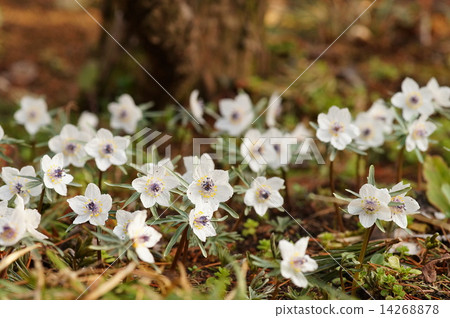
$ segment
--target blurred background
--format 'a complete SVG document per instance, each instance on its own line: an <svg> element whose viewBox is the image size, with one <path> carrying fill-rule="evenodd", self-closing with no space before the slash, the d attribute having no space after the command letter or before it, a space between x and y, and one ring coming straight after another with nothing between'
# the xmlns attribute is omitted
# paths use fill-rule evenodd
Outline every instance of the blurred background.
<svg viewBox="0 0 450 318"><path fill-rule="evenodd" d="M233 96L240 88L250 93L254 101L275 91L282 92L327 48L372 2L365 0L245 0L129 0L78 0L111 34L132 55L178 100L186 106L191 90L198 88L202 97L208 101L215 101L226 96ZM122 93L130 93L138 104L153 100L157 109L161 109L173 101L96 23L74 0L0 0L0 106L2 121L12 115L21 96L28 94L45 96L51 109L74 101L80 108L98 112ZM290 127L305 116L314 118L318 112L334 104L364 111L378 97L387 98L397 90L405 76L411 76L423 86L432 75L443 85L449 85L450 47L450 1L436 0L379 0L283 95L286 125Z"/></svg>

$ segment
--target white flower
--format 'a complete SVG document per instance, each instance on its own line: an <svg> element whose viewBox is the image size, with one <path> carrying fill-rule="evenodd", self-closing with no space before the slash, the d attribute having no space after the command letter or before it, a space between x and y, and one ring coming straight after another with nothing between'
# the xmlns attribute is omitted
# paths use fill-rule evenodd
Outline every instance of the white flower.
<svg viewBox="0 0 450 318"><path fill-rule="evenodd" d="M114 102L108 105L108 110L112 115L110 124L112 128L117 129L123 129L126 133L131 134L136 131L137 124L143 117L141 109L137 106L131 96L126 93L118 98L118 103Z"/></svg>
<svg viewBox="0 0 450 318"><path fill-rule="evenodd" d="M352 140L359 135L359 129L351 123L351 114L347 108L341 109L336 106L332 106L329 110L327 114L319 113L318 120L319 127L316 133L318 139L323 142L330 142L332 146L338 150L342 150L353 141Z"/></svg>
<svg viewBox="0 0 450 318"><path fill-rule="evenodd" d="M432 94L429 88L425 87L420 88L418 84L412 79L407 77L403 81L401 85L402 92L397 92L391 99L392 104L397 107L403 109L403 113L402 114L405 120L409 121L419 114L427 116L431 115L434 111L432 103Z"/></svg>
<svg viewBox="0 0 450 318"><path fill-rule="evenodd" d="M13 210L13 209L8 208L8 201L0 201L0 219L2 218L9 217L11 214Z"/></svg>
<svg viewBox="0 0 450 318"><path fill-rule="evenodd" d="M303 123L298 123L300 124L297 124L293 131L289 134L292 136L296 138L299 143L303 142L304 141L308 138L310 138L312 137L312 133L311 132Z"/></svg>
<svg viewBox="0 0 450 318"><path fill-rule="evenodd" d="M37 186L29 189L27 188L27 184L32 180L27 178L19 177L19 175L23 176L27 176L36 177L35 169L31 166L25 166L19 171L18 169L9 167L3 167L2 170L1 177L6 185L0 187L0 199L8 201L15 195L21 196L23 200L26 205L29 201L31 196L39 196L42 191L42 185Z"/></svg>
<svg viewBox="0 0 450 318"><path fill-rule="evenodd" d="M306 278L303 273L315 271L318 267L318 265L316 261L306 254L306 251L309 239L308 237L304 237L299 240L294 244L284 240L279 241L279 248L281 253L282 259L280 266L281 266L281 273L284 278L291 279L294 284L299 287L303 288L307 286L308 282Z"/></svg>
<svg viewBox="0 0 450 318"><path fill-rule="evenodd" d="M183 161L186 171L182 176L182 177L187 183L191 183L194 179L193 178L193 173L195 169L195 167L199 165L200 163L200 159L196 156L185 156L187 157L183 157Z"/></svg>
<svg viewBox="0 0 450 318"><path fill-rule="evenodd" d="M214 163L210 156L207 154L203 154L200 159L200 163L194 170L193 177L194 181L192 181L187 190L187 195L190 201L196 205L208 205L214 211L218 209L220 203L229 200L233 194L233 189L229 183L229 176L228 171L220 170L215 170Z"/></svg>
<svg viewBox="0 0 450 318"><path fill-rule="evenodd" d="M252 171L257 172L264 170L268 164L273 164L273 162L277 160L277 154L274 148L268 141L266 137L263 137L259 131L255 129L250 129L246 134L240 147L241 154L244 158L243 162L248 164Z"/></svg>
<svg viewBox="0 0 450 318"><path fill-rule="evenodd" d="M93 113L87 111L83 111L78 121L78 126L80 130L88 134L89 137L92 138L94 137L96 133L96 129L99 121L98 116Z"/></svg>
<svg viewBox="0 0 450 318"><path fill-rule="evenodd" d="M351 201L348 206L348 212L353 215L359 215L359 220L362 226L366 228L371 227L375 223L377 219L388 221L391 221L391 212L388 205L391 199L391 198L387 189L378 189L374 186L370 184L365 184L360 189L359 193L360 197Z"/></svg>
<svg viewBox="0 0 450 318"><path fill-rule="evenodd" d="M297 139L291 136L288 133L284 134L276 128L272 127L263 134L263 137L267 138L267 141L272 147L275 152L275 154L272 159L268 162L269 166L273 169L278 169L279 167L288 165L292 156L291 146L297 144Z"/></svg>
<svg viewBox="0 0 450 318"><path fill-rule="evenodd" d="M170 173L168 170L174 171L174 166L170 158L165 158L155 163L157 164L151 163L147 163L141 166L141 171L142 171L147 174L152 173L155 169L159 168L163 168L165 172L166 175L170 175Z"/></svg>
<svg viewBox="0 0 450 318"><path fill-rule="evenodd" d="M408 128L408 135L406 139L406 150L409 152L417 148L421 151L426 151L428 148L428 138L436 129L436 125L431 122L427 121L427 117L421 116L420 118L411 123L411 124Z"/></svg>
<svg viewBox="0 0 450 318"><path fill-rule="evenodd" d="M114 137L110 131L106 129L101 128L97 133L95 138L94 138L85 145L85 150L90 156L94 157L97 166L100 171L105 171L112 165L124 165L127 161L126 150L130 142L128 138L117 136Z"/></svg>
<svg viewBox="0 0 450 318"><path fill-rule="evenodd" d="M383 130L384 133L389 134L393 131L393 126L394 112L392 108L388 108L385 103L383 99L379 99L375 101L367 112L367 114L377 121L382 124Z"/></svg>
<svg viewBox="0 0 450 318"><path fill-rule="evenodd" d="M112 205L112 197L108 194L102 194L98 186L90 182L87 187L84 196L80 195L73 198L67 200L71 208L77 215L72 224L81 224L89 221L90 224L99 226L99 225L103 226L108 218L108 214L111 209Z"/></svg>
<svg viewBox="0 0 450 318"><path fill-rule="evenodd" d="M278 93L273 93L270 98L268 103L268 107L266 111L266 123L268 127L272 127L276 125L276 118L280 115L281 111L281 97Z"/></svg>
<svg viewBox="0 0 450 318"><path fill-rule="evenodd" d="M244 203L248 206L252 206L255 210L258 215L262 216L266 213L268 208L277 208L282 206L284 202L284 198L280 195L279 190L284 186L284 180L280 178L276 177L271 178L267 179L264 177L258 177L251 183L251 187L246 191L244 199Z"/></svg>
<svg viewBox="0 0 450 318"><path fill-rule="evenodd" d="M55 153L62 153L64 157L64 168L71 164L76 167L83 167L88 158L86 153L84 149L84 144L88 142L90 138L88 134L79 130L77 127L71 124L66 124L62 129L59 135L55 136L49 140L48 144L51 151Z"/></svg>
<svg viewBox="0 0 450 318"><path fill-rule="evenodd" d="M450 107L450 87L444 86L439 86L439 85L437 81L433 76L428 82L426 87L430 90L432 95L432 99L435 104L436 108L445 107Z"/></svg>
<svg viewBox="0 0 450 318"><path fill-rule="evenodd" d="M0 246L10 246L14 245L21 240L24 236L26 232L26 227L25 214L23 202L22 197L17 197L17 201L19 202L22 200L22 204L16 204L16 207L12 211L5 216L0 218Z"/></svg>
<svg viewBox="0 0 450 318"><path fill-rule="evenodd" d="M34 98L27 96L21 99L20 105L21 107L14 115L15 120L20 124L24 125L26 130L29 134L34 135L38 132L40 128L46 125L50 124L51 120L50 116L47 110L47 104L43 98Z"/></svg>
<svg viewBox="0 0 450 318"><path fill-rule="evenodd" d="M36 230L40 226L41 216L37 209L25 209L24 212L25 225L27 233L33 237L39 240L43 240L48 238L47 236ZM23 200L22 203L23 205Z"/></svg>
<svg viewBox="0 0 450 318"><path fill-rule="evenodd" d="M64 157L62 153L58 153L52 158L45 154L41 161L41 168L44 173L43 181L46 188L53 189L59 194L63 196L67 195L67 185L73 181L73 175L67 174L64 168Z"/></svg>
<svg viewBox="0 0 450 318"><path fill-rule="evenodd" d="M205 124L205 121L203 117L204 111L204 105L202 101L198 98L199 94L199 90L193 90L190 95L189 101L190 103L190 108L193 115L196 120L201 124Z"/></svg>
<svg viewBox="0 0 450 318"><path fill-rule="evenodd" d="M418 213L420 207L416 200L408 196L405 196L406 192L397 195L391 198L391 202L395 202L401 204L397 206L389 206L392 214L392 221L396 223L399 227L403 228L407 228L407 215L414 214ZM403 182L400 182L394 186L390 191L390 193L399 191L408 188L410 184L403 184Z"/></svg>
<svg viewBox="0 0 450 318"><path fill-rule="evenodd" d="M147 170L147 175L133 180L132 183L133 188L138 192L141 193L140 198L144 207L147 208L154 206L156 203L162 206L170 206L170 190L178 186L179 182L177 178L171 175L167 175L165 169L162 167L154 167L148 171Z"/></svg>
<svg viewBox="0 0 450 318"><path fill-rule="evenodd" d="M132 213L123 210L119 210L116 212L116 216L117 224L113 231L117 236L123 240L125 240L128 235L128 227L129 225L138 215L143 214L145 219L148 213L144 210L136 211Z"/></svg>
<svg viewBox="0 0 450 318"><path fill-rule="evenodd" d="M2 140L4 136L4 131L1 125L0 126L0 140Z"/></svg>
<svg viewBox="0 0 450 318"><path fill-rule="evenodd" d="M363 150L370 148L375 148L383 145L384 141L384 136L383 131L380 127L380 121L374 119L367 113L361 113L356 117L355 124L360 131L360 134L355 141L359 148Z"/></svg>
<svg viewBox="0 0 450 318"><path fill-rule="evenodd" d="M146 217L146 214L140 213L128 224L128 234L129 238L133 241L133 245L135 249L137 254L142 261L149 263L154 263L154 258L148 248L154 247L159 240L161 239L162 235L153 228L146 225L145 221Z"/></svg>
<svg viewBox="0 0 450 318"><path fill-rule="evenodd" d="M216 232L211 222L212 217L214 212L209 205L204 205L200 204L195 206L195 209L191 210L189 217L189 223L192 228L194 233L201 241L205 242L207 237L215 236Z"/></svg>
<svg viewBox="0 0 450 318"><path fill-rule="evenodd" d="M254 117L253 106L251 101L248 95L244 93L240 93L235 99L223 99L219 101L219 106L220 112L223 117L220 118L216 121L215 126L216 130L228 132L227 133L232 136L239 136L243 131L247 129L252 122Z"/></svg>

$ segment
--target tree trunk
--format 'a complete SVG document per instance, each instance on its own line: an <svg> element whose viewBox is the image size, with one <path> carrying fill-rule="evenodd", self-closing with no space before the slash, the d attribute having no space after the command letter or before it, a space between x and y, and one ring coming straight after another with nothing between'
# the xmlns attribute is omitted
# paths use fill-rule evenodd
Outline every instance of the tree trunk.
<svg viewBox="0 0 450 318"><path fill-rule="evenodd" d="M266 55L264 48L264 17L268 0L175 0L171 1L145 0L135 1L109 0L103 2L103 25L142 65L164 88L178 100L185 102L191 90L199 87L203 97L210 98L217 97L218 92L235 90L238 82L262 68ZM138 101L154 100L160 106L173 100L105 33L100 45L100 75L97 95L108 100L114 99L119 93L127 92L134 95Z"/></svg>

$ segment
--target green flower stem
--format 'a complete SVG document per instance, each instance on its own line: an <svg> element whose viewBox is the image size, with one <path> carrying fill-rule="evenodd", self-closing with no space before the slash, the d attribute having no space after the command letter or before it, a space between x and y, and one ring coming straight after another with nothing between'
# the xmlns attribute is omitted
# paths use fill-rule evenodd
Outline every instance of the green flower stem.
<svg viewBox="0 0 450 318"><path fill-rule="evenodd" d="M401 181L403 176L403 164L404 158L405 146L403 146L400 150L398 154L397 161L397 170L396 181L397 183Z"/></svg>
<svg viewBox="0 0 450 318"><path fill-rule="evenodd" d="M31 143L31 163L33 163L33 162L36 157L36 141L35 136L32 136Z"/></svg>
<svg viewBox="0 0 450 318"><path fill-rule="evenodd" d="M285 181L285 185L286 203L287 209L290 213L294 212L292 207L292 203L289 191L289 185L287 172L285 169L281 168L283 178Z"/></svg>
<svg viewBox="0 0 450 318"><path fill-rule="evenodd" d="M187 235L189 227L189 224L183 231L181 239L178 247L174 258L171 266L171 270L174 270L177 264L179 258L183 250L187 240Z"/></svg>
<svg viewBox="0 0 450 318"><path fill-rule="evenodd" d="M102 259L102 255L101 250L98 250L97 253L97 258L100 265L102 267L103 264ZM102 230L100 226L97 226L97 233L100 234L102 233ZM97 246L100 246L100 239L98 238L96 239L97 243Z"/></svg>
<svg viewBox="0 0 450 318"><path fill-rule="evenodd" d="M98 186L100 190L101 193L102 190L102 183L103 175L103 171L99 170L98 185Z"/></svg>
<svg viewBox="0 0 450 318"><path fill-rule="evenodd" d="M417 165L417 186L416 191L422 191L422 187L423 183L422 180L422 176L423 166L421 162L419 161Z"/></svg>
<svg viewBox="0 0 450 318"><path fill-rule="evenodd" d="M356 178L355 182L356 186L356 188L358 191L361 185L360 184L361 177L360 175L360 171L361 159L362 159L360 154L357 154L356 165Z"/></svg>
<svg viewBox="0 0 450 318"><path fill-rule="evenodd" d="M370 239L371 236L376 225L375 224L371 227L366 229L364 235L362 246L358 259L359 263L356 267L356 269L361 269L362 266L364 261L365 256ZM357 282L359 278L359 272L356 272L353 278L352 291L352 296L356 295L357 286Z"/></svg>
<svg viewBox="0 0 450 318"><path fill-rule="evenodd" d="M242 209L239 215L239 217L236 221L231 229L231 233L232 232L236 231L238 227L244 218L245 216L245 209Z"/></svg>
<svg viewBox="0 0 450 318"><path fill-rule="evenodd" d="M334 206L336 223L340 231L344 233L345 229L343 222L342 216L339 210L339 207L337 203L334 203ZM329 179L331 194L332 198L334 196L335 190L334 172L333 165L334 161L330 160L329 169Z"/></svg>
<svg viewBox="0 0 450 318"><path fill-rule="evenodd" d="M38 206L38 211L41 215L43 212L43 204L45 193L45 187L43 187Z"/></svg>

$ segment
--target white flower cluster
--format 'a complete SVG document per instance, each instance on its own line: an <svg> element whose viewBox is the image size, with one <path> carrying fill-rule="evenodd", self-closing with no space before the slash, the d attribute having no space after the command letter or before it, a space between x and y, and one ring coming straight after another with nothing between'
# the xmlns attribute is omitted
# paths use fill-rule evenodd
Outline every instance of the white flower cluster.
<svg viewBox="0 0 450 318"><path fill-rule="evenodd" d="M358 215L361 225L366 228L372 227L377 220L392 221L396 223L400 228L407 228L407 215L416 214L421 206L412 198L406 195L409 189L409 184L404 184L401 182L394 186L391 190L385 189L377 189L374 185L368 184L363 185L359 192L359 198L352 200L348 206L348 212L353 215Z"/></svg>
<svg viewBox="0 0 450 318"><path fill-rule="evenodd" d="M390 108L386 102L381 99L375 101L368 111L359 113L353 122L348 108L341 109L334 105L325 113L319 114L316 135L319 140L330 145L337 150L344 150L353 143L359 149L364 151L370 148L378 148L384 144L386 136L391 134L396 127L394 124L395 108L401 109L403 121L405 122L402 134L406 135L405 147L408 152L415 150L426 151L428 147L428 138L436 129L436 125L427 119L436 111L450 107L450 87L440 87L434 77L429 81L426 87L420 87L412 78L406 78L401 85L402 91L393 95L390 102L394 108Z"/></svg>

